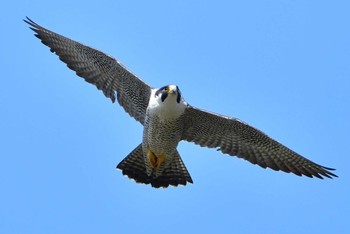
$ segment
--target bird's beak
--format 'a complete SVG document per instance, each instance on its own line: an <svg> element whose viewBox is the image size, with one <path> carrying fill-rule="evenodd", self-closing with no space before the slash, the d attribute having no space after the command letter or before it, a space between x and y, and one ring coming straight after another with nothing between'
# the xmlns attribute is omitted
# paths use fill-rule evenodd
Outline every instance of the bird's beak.
<svg viewBox="0 0 350 234"><path fill-rule="evenodd" d="M177 93L177 89L175 85L170 85L168 89L168 94L176 94Z"/></svg>

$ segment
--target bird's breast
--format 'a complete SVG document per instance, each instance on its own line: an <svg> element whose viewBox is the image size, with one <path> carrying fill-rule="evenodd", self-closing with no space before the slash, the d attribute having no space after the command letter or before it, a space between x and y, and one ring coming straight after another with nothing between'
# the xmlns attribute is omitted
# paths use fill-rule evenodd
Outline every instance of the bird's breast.
<svg viewBox="0 0 350 234"><path fill-rule="evenodd" d="M145 125L144 126L143 143L147 145L154 153L159 154L171 154L176 150L178 143L181 139L183 129L182 118L181 116L177 118L168 118L160 117L157 115L153 115L150 113L146 117Z"/></svg>

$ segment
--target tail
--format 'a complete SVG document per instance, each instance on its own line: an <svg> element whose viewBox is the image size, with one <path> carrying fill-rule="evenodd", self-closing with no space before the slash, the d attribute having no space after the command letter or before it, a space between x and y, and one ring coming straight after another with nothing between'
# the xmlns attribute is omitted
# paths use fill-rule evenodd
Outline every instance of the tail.
<svg viewBox="0 0 350 234"><path fill-rule="evenodd" d="M138 183L151 184L151 186L157 188L161 187L165 188L169 186L169 185L176 186L180 184L185 186L187 182L193 183L191 177L177 151L170 166L164 169L162 175L155 177L154 175L148 176L146 170L146 166L143 155L142 144L140 144L126 157L117 165L118 169L122 170L123 175L127 175L130 179L134 179Z"/></svg>

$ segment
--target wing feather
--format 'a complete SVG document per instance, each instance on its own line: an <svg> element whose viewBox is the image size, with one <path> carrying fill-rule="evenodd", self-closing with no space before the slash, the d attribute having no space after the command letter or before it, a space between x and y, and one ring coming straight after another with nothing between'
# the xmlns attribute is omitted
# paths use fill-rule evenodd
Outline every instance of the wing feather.
<svg viewBox="0 0 350 234"><path fill-rule="evenodd" d="M281 170L287 172L291 172L299 176L304 175L310 177L314 177L321 178L326 177L331 178L337 176L330 171L335 169L325 167L315 163L305 158L276 141L257 129L252 127L236 118L232 118L211 113L189 106L184 113L185 124L182 139L199 145L203 147L218 148L221 152L247 160L264 168L268 167L274 170Z"/></svg>
<svg viewBox="0 0 350 234"><path fill-rule="evenodd" d="M125 111L137 120L143 124L147 107L151 93L151 87L125 68L121 63L112 57L102 52L77 42L53 32L37 24L27 17L24 21L30 25L32 30L36 33L35 36L41 40L43 44L49 47L51 52L56 53L63 62L66 63L69 68L75 71L77 75L83 78L88 82L94 85L103 92L103 94L114 102L116 98Z"/></svg>

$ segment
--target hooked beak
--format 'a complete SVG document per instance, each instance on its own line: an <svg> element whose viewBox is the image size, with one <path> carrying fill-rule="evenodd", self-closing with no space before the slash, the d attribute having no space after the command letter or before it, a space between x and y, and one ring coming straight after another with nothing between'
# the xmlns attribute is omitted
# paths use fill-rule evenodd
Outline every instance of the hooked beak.
<svg viewBox="0 0 350 234"><path fill-rule="evenodd" d="M168 89L168 94L176 94L177 92L177 87L174 85L170 85Z"/></svg>

